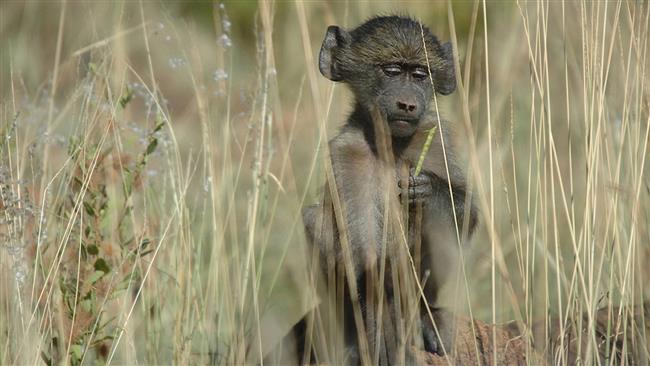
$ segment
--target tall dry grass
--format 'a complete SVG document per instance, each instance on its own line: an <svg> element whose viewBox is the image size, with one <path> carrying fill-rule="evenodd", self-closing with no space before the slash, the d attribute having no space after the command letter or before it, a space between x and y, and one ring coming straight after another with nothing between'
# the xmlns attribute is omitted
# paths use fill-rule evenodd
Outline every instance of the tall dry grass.
<svg viewBox="0 0 650 366"><path fill-rule="evenodd" d="M640 361L650 358L647 330L629 321L634 306L650 299L650 182L647 158L650 129L649 8L647 2L417 2L240 2L183 4L172 2L7 2L0 3L0 137L0 238L0 364L69 363L199 363L238 364L259 362L271 351L280 356L281 338L317 302L299 208L318 199L326 174L323 165L326 143L343 121L350 106L348 91L318 75L315 58L327 24L351 27L377 13L396 12L416 15L444 40L453 40L458 54L458 92L441 100L441 113L458 127L473 191L481 211L481 227L464 253L458 281L445 290L445 305L489 323L519 322L529 346L547 350L557 365L570 363L562 338L557 342L549 336L557 325L561 334L577 326L581 364L616 364L615 358L600 359L597 329L624 335L623 353L632 348ZM346 354L324 325L318 339L332 362L342 361ZM601 328L595 311L613 309Z"/></svg>

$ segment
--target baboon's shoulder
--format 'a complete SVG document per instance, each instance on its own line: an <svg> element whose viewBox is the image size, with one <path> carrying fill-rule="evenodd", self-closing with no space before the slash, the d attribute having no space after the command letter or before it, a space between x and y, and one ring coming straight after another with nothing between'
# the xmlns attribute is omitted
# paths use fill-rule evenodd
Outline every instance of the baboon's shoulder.
<svg viewBox="0 0 650 366"><path fill-rule="evenodd" d="M353 158L356 156L367 156L372 153L370 145L367 142L361 130L347 126L344 126L341 130L339 134L330 140L329 145L332 156L344 156L349 158Z"/></svg>

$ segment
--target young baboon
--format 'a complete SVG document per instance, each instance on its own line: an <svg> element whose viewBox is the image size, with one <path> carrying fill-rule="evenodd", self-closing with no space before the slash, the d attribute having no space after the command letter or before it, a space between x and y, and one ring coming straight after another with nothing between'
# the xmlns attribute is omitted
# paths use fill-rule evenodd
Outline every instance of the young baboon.
<svg viewBox="0 0 650 366"><path fill-rule="evenodd" d="M342 314L335 315L342 323L350 362L359 362L369 354L373 362L387 364L399 362L396 355L404 350L408 338L431 352L442 354L451 347L453 322L434 306L440 288L449 274L455 272L460 243L472 233L477 223L477 211L466 191L465 176L455 159L451 133L455 126L437 118L433 96L451 94L456 88L451 43L441 44L430 30L411 18L399 16L382 16L373 18L349 32L335 25L328 28L320 51L319 66L321 73L330 80L346 83L354 94L354 107L340 133L329 142L332 178L326 188L323 203L304 208L303 215L308 239L316 247L331 298L343 294ZM409 302L400 292L409 275L412 283L416 273L423 289L424 299L416 288L416 302ZM413 174L429 130L437 128L419 175ZM300 334L299 347L307 362L311 352L307 334ZM418 320L406 319L408 306L417 308ZM303 322L299 324L300 333L314 329ZM421 335L420 341L409 336L408 331ZM331 280L344 275L345 281ZM419 324L415 331L408 324Z"/></svg>

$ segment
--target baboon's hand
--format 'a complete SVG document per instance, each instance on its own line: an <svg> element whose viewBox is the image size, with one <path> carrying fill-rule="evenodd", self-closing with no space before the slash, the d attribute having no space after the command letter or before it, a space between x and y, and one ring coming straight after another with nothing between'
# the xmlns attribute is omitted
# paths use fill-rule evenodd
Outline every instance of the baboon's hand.
<svg viewBox="0 0 650 366"><path fill-rule="evenodd" d="M408 183L408 196L410 204L417 203L423 203L427 201L432 195L433 191L431 179L428 175L422 172L416 176L415 173L415 168L411 168L409 172ZM401 189L403 185L401 179L398 183L399 188Z"/></svg>
<svg viewBox="0 0 650 366"><path fill-rule="evenodd" d="M436 325L435 328L426 314L423 314L422 323L422 330L424 341L424 346L426 351L443 356L447 353L451 353L453 348L453 343L455 322L453 313L448 312L438 308L431 308L434 320Z"/></svg>

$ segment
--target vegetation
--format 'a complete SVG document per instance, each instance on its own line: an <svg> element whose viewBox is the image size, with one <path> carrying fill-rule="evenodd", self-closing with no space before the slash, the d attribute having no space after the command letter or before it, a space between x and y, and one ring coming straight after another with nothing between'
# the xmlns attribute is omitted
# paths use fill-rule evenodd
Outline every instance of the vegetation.
<svg viewBox="0 0 650 366"><path fill-rule="evenodd" d="M637 360L650 359L647 315L635 308L650 298L650 101L650 6L644 1L511 2L237 2L26 2L9 0L0 5L0 364L255 363L283 346L280 341L294 323L317 304L299 208L317 200L325 177L322 159L327 140L344 119L349 107L349 92L317 75L316 55L327 25L354 26L373 14L397 12L417 16L444 40L452 40L458 52L459 89L452 96L438 99L442 115L457 125L472 184L481 212L481 225L465 255L458 283L447 288L446 305L460 313L490 324L516 321L524 332L525 352L543 349L556 364L570 364L563 339L550 334L576 333L580 364L617 363L616 355L632 350ZM624 340L602 351L598 340L603 330Z"/></svg>

